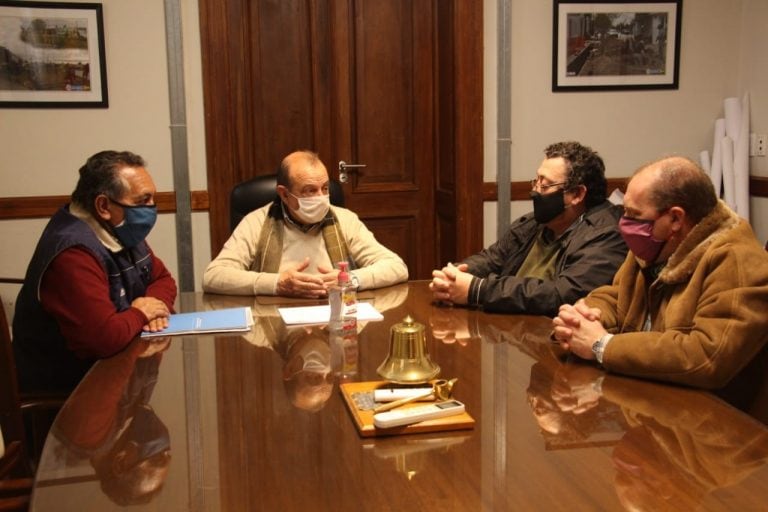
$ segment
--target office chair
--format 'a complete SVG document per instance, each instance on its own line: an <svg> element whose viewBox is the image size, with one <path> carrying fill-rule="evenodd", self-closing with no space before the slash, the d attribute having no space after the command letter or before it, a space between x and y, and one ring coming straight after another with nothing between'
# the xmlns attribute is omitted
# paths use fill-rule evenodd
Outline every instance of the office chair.
<svg viewBox="0 0 768 512"><path fill-rule="evenodd" d="M5 447L5 451L0 460L0 512L25 512L29 506L33 482L32 475L26 469L24 448L20 441L12 441Z"/></svg>
<svg viewBox="0 0 768 512"><path fill-rule="evenodd" d="M230 229L234 230L245 215L279 198L276 191L276 175L272 174L254 177L235 186L230 195ZM330 202L335 206L344 206L344 196L341 184L334 180L330 180L329 186Z"/></svg>
<svg viewBox="0 0 768 512"><path fill-rule="evenodd" d="M26 449L26 439L23 422L21 402L19 397L16 379L16 372L11 344L10 332L3 305L0 301L0 433L3 437L5 449L0 459L0 511L27 511L31 493L33 472Z"/></svg>
<svg viewBox="0 0 768 512"><path fill-rule="evenodd" d="M26 479L33 476L52 422L66 399L68 393L59 392L37 393L21 393L18 388L16 366L13 351L11 333L4 306L0 300L0 426L6 447L6 452L0 461L0 512L17 509L12 506L17 500L15 495L24 485ZM0 283L23 282L23 280L0 278ZM16 477L17 482L9 482L8 477ZM6 504L2 500L9 500L10 504ZM14 496L8 497L9 492Z"/></svg>

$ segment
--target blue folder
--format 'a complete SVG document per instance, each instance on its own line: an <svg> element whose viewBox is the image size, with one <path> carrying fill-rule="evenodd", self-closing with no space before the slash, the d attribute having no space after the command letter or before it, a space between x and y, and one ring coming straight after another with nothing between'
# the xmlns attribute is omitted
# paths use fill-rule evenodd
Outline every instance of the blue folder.
<svg viewBox="0 0 768 512"><path fill-rule="evenodd" d="M236 332L249 331L253 323L252 311L250 307L233 308L176 314L170 315L168 327L162 331L154 332L142 332L141 337L150 337L225 332Z"/></svg>

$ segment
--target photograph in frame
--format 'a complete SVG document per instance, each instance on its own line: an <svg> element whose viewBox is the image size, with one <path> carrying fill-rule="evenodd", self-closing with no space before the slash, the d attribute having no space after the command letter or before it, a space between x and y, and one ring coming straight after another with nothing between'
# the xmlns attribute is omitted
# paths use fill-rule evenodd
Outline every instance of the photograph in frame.
<svg viewBox="0 0 768 512"><path fill-rule="evenodd" d="M552 88L554 92L573 91L612 90L677 89L678 85L682 0L625 2L609 1L588 2L567 0L554 0L553 25L553 65Z"/></svg>
<svg viewBox="0 0 768 512"><path fill-rule="evenodd" d="M108 108L108 101L102 9L101 3L28 2L0 0L0 108Z"/></svg>

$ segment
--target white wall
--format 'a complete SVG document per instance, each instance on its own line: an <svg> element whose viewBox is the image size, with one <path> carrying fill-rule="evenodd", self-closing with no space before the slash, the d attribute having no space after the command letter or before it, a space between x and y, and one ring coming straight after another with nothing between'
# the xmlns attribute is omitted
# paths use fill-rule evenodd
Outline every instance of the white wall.
<svg viewBox="0 0 768 512"><path fill-rule="evenodd" d="M752 105L752 132L768 133L767 89L768 81L764 53L768 43L765 27L768 22L768 3L763 0L688 0L683 2L679 90L608 92L551 92L552 26L552 3L538 0L512 0L511 20L512 120L512 181L531 178L542 158L542 149L551 142L573 138L593 147L604 157L609 177L624 177L645 162L670 154L680 154L696 159L702 149L711 149L714 119L722 116L723 98L750 92ZM496 85L495 67L497 0L485 0L486 51L495 54L486 56L485 91L485 181L495 181ZM768 226L764 221L768 198L752 198L752 220L760 240L768 239ZM492 215L485 217L485 245L495 241L496 212L492 207ZM768 176L768 161L764 157L751 159L753 175ZM530 201L512 204L512 219L530 209Z"/></svg>
<svg viewBox="0 0 768 512"><path fill-rule="evenodd" d="M159 191L173 191L173 184L164 11L163 2L156 0L102 0L103 7L109 101L109 109L0 109L0 197L69 195L77 182L77 170L91 154L104 149L131 150L143 156ZM196 0L181 0L188 135L190 178L192 190L206 190L205 149L198 13ZM0 237L7 242L0 245L0 276L22 278L46 219L0 221ZM148 241L176 276L177 270L175 215L162 214ZM202 271L210 258L207 214L195 213L193 220L196 283L200 283ZM6 304L14 300L18 287L2 286L0 293Z"/></svg>
<svg viewBox="0 0 768 512"><path fill-rule="evenodd" d="M0 197L23 196L69 195L77 182L77 170L91 154L104 149L130 150L144 156L159 192L173 191L173 182L164 4L161 0L101 0L103 7L109 101L109 109L28 109L0 110ZM206 190L205 152L200 46L197 0L181 0L190 183L193 190ZM23 277L28 262L47 219L0 221L0 275L7 277ZM174 214L162 214L148 241L174 274L178 275L175 220ZM203 269L210 259L208 213L194 213L192 223L196 283L200 284ZM188 472L172 470L158 499L161 509L164 496L188 492ZM172 439L172 446L183 447L173 453L175 467L186 468L183 446L187 439ZM179 396L177 412L161 419L170 425L175 421L184 421L186 402ZM19 286L0 286L0 294L5 305L14 302ZM181 387L158 386L156 393L175 392ZM171 365L183 363L170 359L163 362ZM95 493L97 500L107 500L101 493ZM215 443L215 429L208 441ZM13 307L5 307L10 316ZM60 499L68 500L65 492Z"/></svg>
<svg viewBox="0 0 768 512"><path fill-rule="evenodd" d="M764 0L743 0L744 7L742 11L738 91L750 91L751 111L751 133L768 134L768 67L765 63L768 46L768 2ZM768 238L768 198L751 198L750 207L750 216L753 227L759 240L766 242ZM755 176L768 177L768 157L751 157L750 162L750 173Z"/></svg>

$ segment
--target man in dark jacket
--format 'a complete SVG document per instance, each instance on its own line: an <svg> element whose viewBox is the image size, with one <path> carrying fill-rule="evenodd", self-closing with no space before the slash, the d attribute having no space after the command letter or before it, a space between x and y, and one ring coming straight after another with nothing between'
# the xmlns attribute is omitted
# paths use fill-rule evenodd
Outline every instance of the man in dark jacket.
<svg viewBox="0 0 768 512"><path fill-rule="evenodd" d="M177 292L175 281L161 260L156 257L145 240L156 220L155 186L141 157L129 152L103 151L90 157L80 170L80 176L70 204L63 207L52 217L42 234L29 265L17 302L13 325L13 343L20 391L69 391L76 385L96 359L110 356L120 351L142 331L158 331L166 327Z"/></svg>
<svg viewBox="0 0 768 512"><path fill-rule="evenodd" d="M584 296L594 288L610 282L625 257L627 249L619 233L617 223L622 211L605 199L607 186L602 159L595 151L576 142L559 142L545 148L545 158L531 183L534 211L515 220L506 235L488 248L456 265L450 263L441 270L434 270L430 287L435 299L453 304L481 306L487 311L509 313L526 313L552 316L557 313L559 306Z"/></svg>

